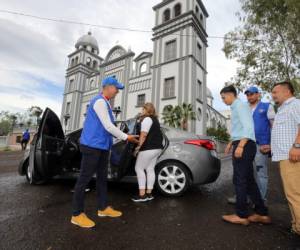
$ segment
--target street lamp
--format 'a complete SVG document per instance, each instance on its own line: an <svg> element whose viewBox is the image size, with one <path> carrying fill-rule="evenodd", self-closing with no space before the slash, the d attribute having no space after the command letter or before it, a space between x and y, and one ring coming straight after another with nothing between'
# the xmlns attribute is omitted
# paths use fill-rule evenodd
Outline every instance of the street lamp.
<svg viewBox="0 0 300 250"><path fill-rule="evenodd" d="M65 132L66 134L66 130L68 122L68 121L70 118L70 113L69 115L68 113L64 115L64 122L65 128Z"/></svg>
<svg viewBox="0 0 300 250"><path fill-rule="evenodd" d="M120 106L119 106L115 108L111 111L115 114L116 120L118 116L121 112L122 112Z"/></svg>

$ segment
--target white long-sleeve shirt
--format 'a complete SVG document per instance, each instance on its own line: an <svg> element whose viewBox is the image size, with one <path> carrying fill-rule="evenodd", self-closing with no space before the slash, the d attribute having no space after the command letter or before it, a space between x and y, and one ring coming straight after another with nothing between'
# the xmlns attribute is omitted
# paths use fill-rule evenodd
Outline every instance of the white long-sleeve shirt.
<svg viewBox="0 0 300 250"><path fill-rule="evenodd" d="M97 115L105 129L106 130L112 135L118 139L123 140L127 140L128 136L128 135L124 133L115 126L111 121L110 116L108 110L106 101L103 99L98 99L94 104L94 106L93 107Z"/></svg>

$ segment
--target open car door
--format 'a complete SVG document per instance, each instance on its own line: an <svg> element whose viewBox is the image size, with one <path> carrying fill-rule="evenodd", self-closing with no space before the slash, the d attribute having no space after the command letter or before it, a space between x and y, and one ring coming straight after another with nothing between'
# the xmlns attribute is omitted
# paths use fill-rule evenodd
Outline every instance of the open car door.
<svg viewBox="0 0 300 250"><path fill-rule="evenodd" d="M127 175L131 165L135 163L132 162L135 161L135 157L132 156L133 152L136 145L132 143L115 139L110 153L110 162L108 174L108 178L111 179L120 179L124 176ZM116 125L125 133L132 134L135 134L135 131L136 119L131 119L129 120L120 122Z"/></svg>
<svg viewBox="0 0 300 250"><path fill-rule="evenodd" d="M30 149L29 168L29 180L31 184L37 184L43 182L60 173L62 169L63 165L63 157L62 153L64 148L65 138L63 130L59 119L55 113L51 109L47 108L44 112L41 122Z"/></svg>

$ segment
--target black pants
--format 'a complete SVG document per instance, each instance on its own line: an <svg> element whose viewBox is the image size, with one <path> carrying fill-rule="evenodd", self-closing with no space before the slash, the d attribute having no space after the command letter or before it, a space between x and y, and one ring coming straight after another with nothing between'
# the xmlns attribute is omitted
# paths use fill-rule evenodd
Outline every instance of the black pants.
<svg viewBox="0 0 300 250"><path fill-rule="evenodd" d="M267 215L268 211L263 202L261 195L254 177L253 168L253 163L256 153L256 143L250 140L245 145L243 153L241 158L235 158L234 153L240 141L233 141L233 183L235 187L236 195L236 213L239 217L243 218L247 218L249 215L247 203L247 194L255 206L255 212L260 215Z"/></svg>
<svg viewBox="0 0 300 250"><path fill-rule="evenodd" d="M21 144L22 150L26 150L27 145L29 141L30 140L23 139L22 138Z"/></svg>
<svg viewBox="0 0 300 250"><path fill-rule="evenodd" d="M104 210L107 206L107 175L108 161L109 151L105 150L100 150L88 147L81 145L80 148L82 155L80 175L75 186L75 189L73 199L73 216L76 216L83 212L84 212L84 207L85 189L95 173L97 177L96 181L97 199L97 208L100 210Z"/></svg>

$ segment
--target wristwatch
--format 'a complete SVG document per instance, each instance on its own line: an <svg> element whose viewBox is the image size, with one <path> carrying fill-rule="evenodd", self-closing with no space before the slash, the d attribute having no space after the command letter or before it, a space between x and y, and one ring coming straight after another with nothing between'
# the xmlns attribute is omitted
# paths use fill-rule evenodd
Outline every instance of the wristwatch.
<svg viewBox="0 0 300 250"><path fill-rule="evenodd" d="M295 148L300 149L300 143L294 143L293 146Z"/></svg>

